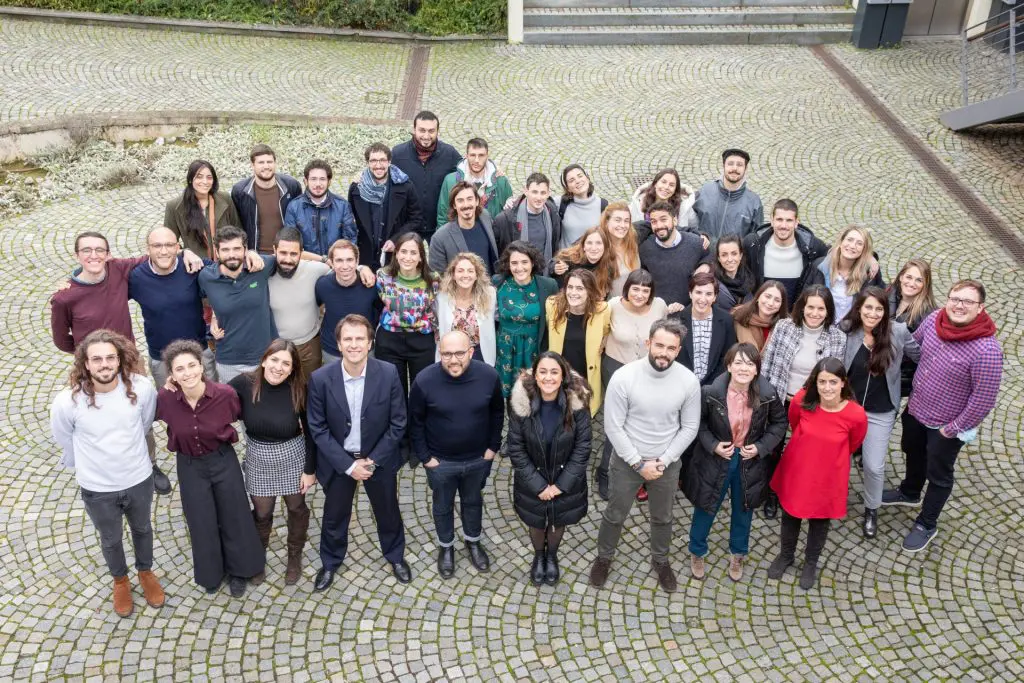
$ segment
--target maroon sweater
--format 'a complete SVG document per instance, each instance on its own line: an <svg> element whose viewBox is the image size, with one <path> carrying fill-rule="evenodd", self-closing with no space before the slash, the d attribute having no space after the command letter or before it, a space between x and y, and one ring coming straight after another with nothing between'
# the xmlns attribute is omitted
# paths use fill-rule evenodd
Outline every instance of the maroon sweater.
<svg viewBox="0 0 1024 683"><path fill-rule="evenodd" d="M147 256L130 259L112 259L106 262L107 274L103 281L95 284L85 284L74 280L70 280L70 287L56 292L51 299L51 325L53 341L57 348L72 354L80 342L90 333L99 329L108 329L123 335L131 341L135 341L128 304L129 275L133 268L147 260Z"/></svg>

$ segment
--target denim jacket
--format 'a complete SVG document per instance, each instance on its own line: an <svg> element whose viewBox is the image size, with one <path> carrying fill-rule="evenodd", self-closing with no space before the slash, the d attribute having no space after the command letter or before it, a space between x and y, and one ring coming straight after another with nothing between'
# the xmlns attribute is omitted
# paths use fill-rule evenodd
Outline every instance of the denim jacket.
<svg viewBox="0 0 1024 683"><path fill-rule="evenodd" d="M327 197L322 205L314 204L307 191L295 198L288 205L284 219L284 227L296 227L302 235L304 250L325 256L331 245L339 239L346 239L356 243L357 234L354 216L348 201L328 191Z"/></svg>

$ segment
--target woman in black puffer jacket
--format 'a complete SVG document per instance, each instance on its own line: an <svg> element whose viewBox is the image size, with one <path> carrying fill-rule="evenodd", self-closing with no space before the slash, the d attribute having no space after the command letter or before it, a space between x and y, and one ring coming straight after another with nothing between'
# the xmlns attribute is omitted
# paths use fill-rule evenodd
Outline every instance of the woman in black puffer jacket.
<svg viewBox="0 0 1024 683"><path fill-rule="evenodd" d="M531 569L531 581L536 585L557 583L560 576L557 558L557 550L567 525L577 523L586 515L588 508L587 474L591 448L591 418L589 410L591 391L583 378L571 370L567 362L556 352L544 352L539 355L531 371L523 371L512 390L509 403L509 425L506 450L514 469L514 505L516 512L528 527L535 555Z"/></svg>
<svg viewBox="0 0 1024 683"><path fill-rule="evenodd" d="M727 496L731 497L730 559L729 577L738 582L743 576L743 559L747 553L753 510L763 502L767 490L770 472L767 459L786 434L787 418L783 404L767 379L760 376L760 360L756 347L749 343L739 343L728 349L725 358L726 372L702 389L701 421L692 458L685 469L684 492L695 508L690 532L691 574L700 581L705 575L704 558L708 553L707 538L716 514Z"/></svg>

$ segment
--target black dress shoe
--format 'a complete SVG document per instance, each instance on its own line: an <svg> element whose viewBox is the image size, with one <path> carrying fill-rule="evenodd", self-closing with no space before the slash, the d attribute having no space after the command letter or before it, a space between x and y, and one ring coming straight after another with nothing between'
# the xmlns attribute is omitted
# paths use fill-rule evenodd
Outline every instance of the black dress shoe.
<svg viewBox="0 0 1024 683"><path fill-rule="evenodd" d="M776 519L778 514L778 505L779 507L778 497L773 493L769 493L763 507L763 515L765 519Z"/></svg>
<svg viewBox="0 0 1024 683"><path fill-rule="evenodd" d="M559 582L560 576L557 554L549 549L546 555L544 566L544 581L547 585L554 586Z"/></svg>
<svg viewBox="0 0 1024 683"><path fill-rule="evenodd" d="M607 476L602 477L598 474L597 481L598 494L602 501L607 501L609 497L609 484Z"/></svg>
<svg viewBox="0 0 1024 683"><path fill-rule="evenodd" d="M865 508L864 516L862 526L863 536L868 539L872 539L876 537L878 524L877 517L877 509L873 509Z"/></svg>
<svg viewBox="0 0 1024 683"><path fill-rule="evenodd" d="M152 468L152 474L154 485L154 489L157 494L166 495L171 493L171 484L169 479L165 473L156 465L154 464Z"/></svg>
<svg viewBox="0 0 1024 683"><path fill-rule="evenodd" d="M206 593L212 595L218 593L222 582L221 582L216 585L211 587L203 587Z"/></svg>
<svg viewBox="0 0 1024 683"><path fill-rule="evenodd" d="M313 592L322 592L332 585L335 573L335 570L321 568L317 573L314 582Z"/></svg>
<svg viewBox="0 0 1024 683"><path fill-rule="evenodd" d="M411 570L409 566L404 560L397 561L399 562L392 563L393 573L396 579L403 584L408 584L411 582L412 578Z"/></svg>
<svg viewBox="0 0 1024 683"><path fill-rule="evenodd" d="M440 548L437 563L439 575L445 579L451 578L454 574L455 570L455 558L453 546L449 546Z"/></svg>
<svg viewBox="0 0 1024 683"><path fill-rule="evenodd" d="M466 545L469 552L471 561L473 565L478 571L485 572L489 571L489 558L479 541L471 542L467 540Z"/></svg>
<svg viewBox="0 0 1024 683"><path fill-rule="evenodd" d="M231 576L229 579L229 587L231 596L237 598L242 597L245 593L247 583L247 579L243 577Z"/></svg>
<svg viewBox="0 0 1024 683"><path fill-rule="evenodd" d="M538 586L543 585L546 577L545 566L545 553L542 551L535 551L535 556L531 568L530 574L533 585Z"/></svg>

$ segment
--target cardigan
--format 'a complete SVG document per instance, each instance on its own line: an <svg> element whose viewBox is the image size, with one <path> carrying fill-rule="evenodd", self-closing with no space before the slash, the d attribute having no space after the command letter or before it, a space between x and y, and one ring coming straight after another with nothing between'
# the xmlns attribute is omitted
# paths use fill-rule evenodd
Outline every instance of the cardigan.
<svg viewBox="0 0 1024 683"><path fill-rule="evenodd" d="M495 323L496 305L496 291L493 287L489 287L488 296L488 308L486 312L478 311L476 317L479 330L480 344L480 351L485 362L493 367L496 362L496 327ZM453 329L455 303L454 299L444 292L439 292L435 301L439 338ZM434 356L436 360L440 360L439 344Z"/></svg>
<svg viewBox="0 0 1024 683"><path fill-rule="evenodd" d="M601 405L602 394L601 371L601 356L604 350L605 340L610 331L610 308L606 302L600 302L597 309L588 322L586 328L586 344L587 380L591 389L590 407L592 416L596 414ZM561 354L563 350L566 328L566 320L556 325L553 320L555 299L550 297L545 303L546 316L548 329L548 350Z"/></svg>

